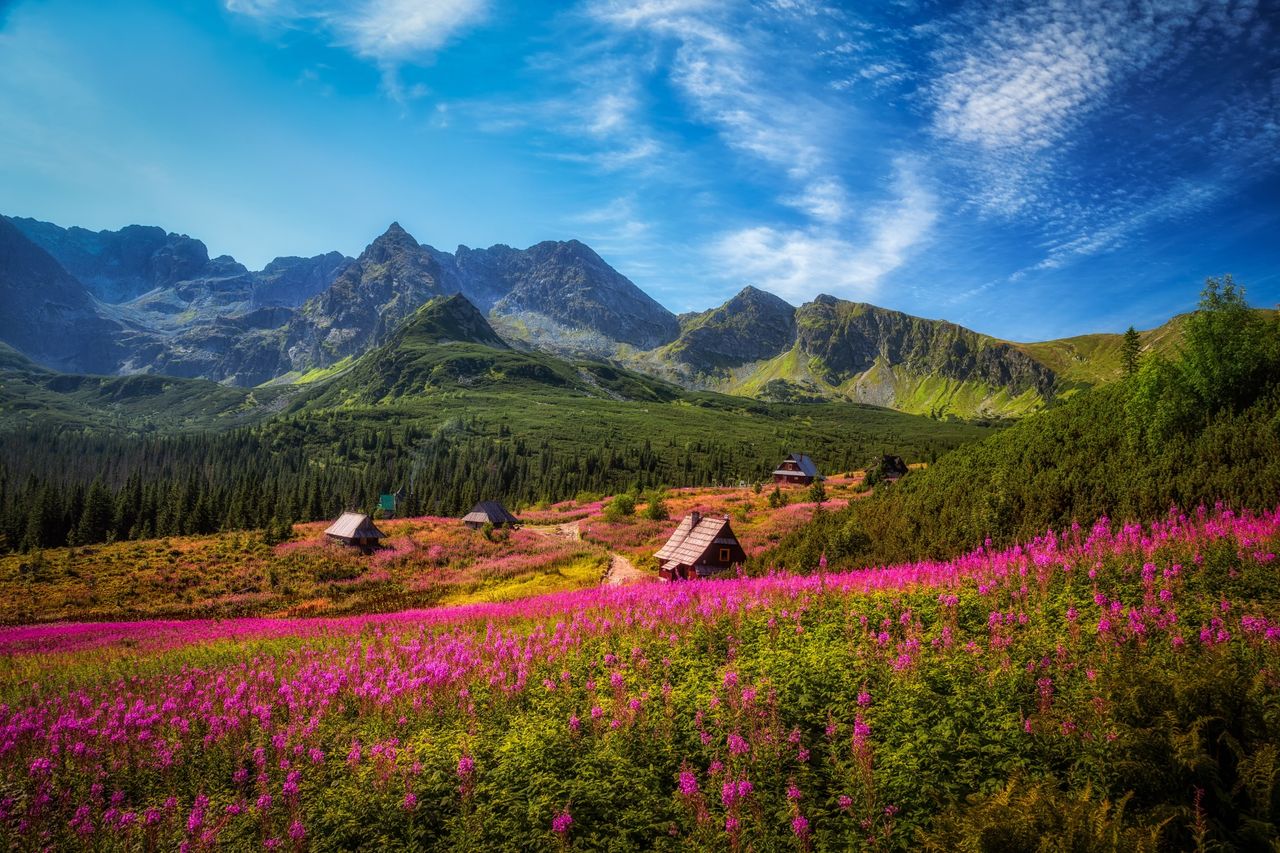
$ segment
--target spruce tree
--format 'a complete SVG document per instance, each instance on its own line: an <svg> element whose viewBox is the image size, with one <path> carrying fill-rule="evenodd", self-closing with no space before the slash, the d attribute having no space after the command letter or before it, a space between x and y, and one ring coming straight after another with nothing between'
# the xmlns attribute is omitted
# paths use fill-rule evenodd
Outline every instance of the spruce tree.
<svg viewBox="0 0 1280 853"><path fill-rule="evenodd" d="M100 477L93 481L85 496L84 505L75 532L75 543L80 545L106 542L113 529L115 510L114 500Z"/></svg>
<svg viewBox="0 0 1280 853"><path fill-rule="evenodd" d="M1139 366L1141 346L1140 336L1134 327L1130 326L1124 334L1122 354L1125 377L1130 377L1136 374Z"/></svg>

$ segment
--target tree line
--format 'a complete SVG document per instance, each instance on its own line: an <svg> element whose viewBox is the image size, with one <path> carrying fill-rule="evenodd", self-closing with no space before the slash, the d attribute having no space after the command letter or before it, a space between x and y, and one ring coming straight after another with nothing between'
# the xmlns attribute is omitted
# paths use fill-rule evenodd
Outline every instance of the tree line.
<svg viewBox="0 0 1280 853"><path fill-rule="evenodd" d="M761 480L789 448L764 442L677 441L675 437L612 441L601 447L564 449L548 439L532 440L512 435L510 428L461 419L433 428L412 424L343 423L324 416L309 415L227 433L140 437L87 431L27 430L0 434L0 550L24 550L120 540L260 529L278 538L292 522L327 519L349 509L373 512L381 493L398 491L400 515L461 515L479 500L495 497L516 506L560 500L585 493L604 495L629 490ZM827 453L834 471L861 463L864 449L853 445Z"/></svg>

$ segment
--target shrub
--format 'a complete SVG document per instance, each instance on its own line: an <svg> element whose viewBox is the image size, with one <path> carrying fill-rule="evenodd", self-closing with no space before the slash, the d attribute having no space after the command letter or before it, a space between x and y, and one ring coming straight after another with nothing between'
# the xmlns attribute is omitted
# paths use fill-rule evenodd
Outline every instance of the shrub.
<svg viewBox="0 0 1280 853"><path fill-rule="evenodd" d="M629 493L623 493L614 497L605 508L604 517L607 521L614 522L635 515L636 503L635 497Z"/></svg>

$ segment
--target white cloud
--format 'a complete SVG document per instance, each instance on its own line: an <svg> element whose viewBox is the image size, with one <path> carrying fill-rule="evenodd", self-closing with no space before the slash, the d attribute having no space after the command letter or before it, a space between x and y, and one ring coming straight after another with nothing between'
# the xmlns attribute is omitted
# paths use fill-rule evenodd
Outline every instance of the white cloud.
<svg viewBox="0 0 1280 853"><path fill-rule="evenodd" d="M976 201L987 211L1011 216L1038 201L1050 175L1074 141L1076 130L1110 104L1117 93L1150 75L1155 75L1217 32L1236 37L1257 15L1251 2L1232 4L1215 0L1182 0L1136 7L1106 0L1055 0L1022 10L982 7L983 18L966 21L943 37L944 46L937 56L944 70L930 90L934 111L933 132L959 148L957 156L975 173Z"/></svg>
<svg viewBox="0 0 1280 853"><path fill-rule="evenodd" d="M675 48L665 72L669 82L682 97L695 119L713 128L727 146L776 169L797 188L779 200L823 222L836 222L848 215L846 193L828 146L841 129L840 112L811 96L800 96L786 71L804 57L794 51L778 50L775 37L798 16L808 18L815 13L806 6L792 3L775 4L772 10L742 8L741 4L700 0L645 0L630 2L612 1L590 5L593 18L623 32L646 35ZM751 20L762 11L767 13L763 22Z"/></svg>
<svg viewBox="0 0 1280 853"><path fill-rule="evenodd" d="M634 250L650 236L651 226L637 214L635 199L629 195L611 200L606 204L573 217L569 221L576 227L581 228L588 241L599 250L612 252Z"/></svg>
<svg viewBox="0 0 1280 853"><path fill-rule="evenodd" d="M226 8L231 12L278 25L291 26L312 26L327 32L337 44L385 68L408 62L421 60L440 48L458 32L481 21L488 10L489 0L355 0L348 2L333 0L226 0Z"/></svg>
<svg viewBox="0 0 1280 853"><path fill-rule="evenodd" d="M927 239L938 217L936 196L919 181L911 164L897 163L894 198L868 213L864 222L865 237L859 243L843 237L833 228L785 229L763 226L742 229L721 237L711 248L711 258L725 277L755 283L787 299L800 302L822 292L844 297L869 298L876 294L883 278L906 263L912 251Z"/></svg>

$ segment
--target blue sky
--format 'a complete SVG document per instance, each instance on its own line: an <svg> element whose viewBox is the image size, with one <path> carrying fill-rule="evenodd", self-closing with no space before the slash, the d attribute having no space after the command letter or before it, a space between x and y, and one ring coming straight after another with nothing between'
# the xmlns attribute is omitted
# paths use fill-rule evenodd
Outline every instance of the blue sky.
<svg viewBox="0 0 1280 853"><path fill-rule="evenodd" d="M149 223L189 234L257 269L275 255L359 251L393 219L438 249L579 237L671 310L710 308L752 283L798 304L822 292L958 322L995 335L1025 340L1154 324L1191 307L1204 276L1232 271L1257 305L1280 302L1280 0L1217 0L934 3L927 0L834 4L796 0L584 0L561 4L507 0L97 0L0 0L0 212L101 229Z"/></svg>

